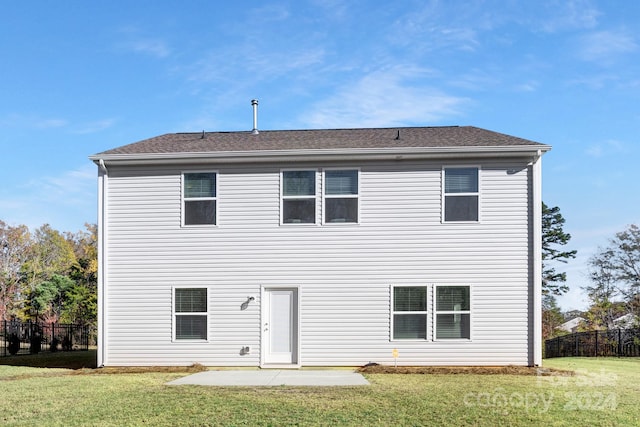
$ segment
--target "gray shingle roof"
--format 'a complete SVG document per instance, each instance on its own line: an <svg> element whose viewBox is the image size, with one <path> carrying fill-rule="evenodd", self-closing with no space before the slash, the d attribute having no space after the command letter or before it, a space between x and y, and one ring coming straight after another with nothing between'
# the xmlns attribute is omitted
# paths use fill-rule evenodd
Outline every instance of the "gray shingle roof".
<svg viewBox="0 0 640 427"><path fill-rule="evenodd" d="M104 155L129 155L187 153L246 152L288 150L382 149L391 148L445 148L484 147L539 148L546 151L549 146L524 139L470 126L449 126L445 127L416 127L312 130L267 130L254 134L249 131L225 132L171 133L144 140L100 153L94 157L100 157Z"/></svg>

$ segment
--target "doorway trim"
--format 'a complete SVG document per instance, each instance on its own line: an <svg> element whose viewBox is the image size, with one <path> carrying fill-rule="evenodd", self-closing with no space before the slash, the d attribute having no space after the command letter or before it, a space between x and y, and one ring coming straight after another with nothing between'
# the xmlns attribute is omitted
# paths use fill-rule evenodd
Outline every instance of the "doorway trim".
<svg viewBox="0 0 640 427"><path fill-rule="evenodd" d="M300 310L300 288L296 285L262 285L260 291L261 308L260 323L260 341L261 345L260 360L260 368L296 369L301 367ZM265 333L265 323L269 323L269 305L270 291L278 291L280 290L289 290L293 292L293 306L291 334L292 344L292 358L291 363L278 363L268 362L268 358L267 353L269 349L269 343L267 342L269 335Z"/></svg>

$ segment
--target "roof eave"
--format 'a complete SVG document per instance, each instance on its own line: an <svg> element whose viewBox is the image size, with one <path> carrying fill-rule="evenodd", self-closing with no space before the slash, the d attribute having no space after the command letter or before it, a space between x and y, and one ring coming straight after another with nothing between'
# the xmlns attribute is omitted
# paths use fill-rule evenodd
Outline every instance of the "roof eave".
<svg viewBox="0 0 640 427"><path fill-rule="evenodd" d="M454 158L523 157L534 156L545 153L552 148L547 145L540 144L527 146L440 147L378 148L326 149L263 150L237 151L205 152L153 153L123 154L98 154L88 157L93 161L97 163L102 160L111 164L126 165L152 164L193 163L255 163L304 161L357 160L393 160Z"/></svg>

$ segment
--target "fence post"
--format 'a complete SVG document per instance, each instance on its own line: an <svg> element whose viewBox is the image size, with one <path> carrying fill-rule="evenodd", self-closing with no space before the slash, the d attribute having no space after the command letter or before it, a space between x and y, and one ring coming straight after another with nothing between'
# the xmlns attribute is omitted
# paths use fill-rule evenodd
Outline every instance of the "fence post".
<svg viewBox="0 0 640 427"><path fill-rule="evenodd" d="M598 355L598 336L599 334L597 330L595 332L594 330L595 336L595 352L594 357L597 357Z"/></svg>
<svg viewBox="0 0 640 427"><path fill-rule="evenodd" d="M622 329L620 328L618 328L618 357L621 357L622 351L622 332L621 334Z"/></svg>

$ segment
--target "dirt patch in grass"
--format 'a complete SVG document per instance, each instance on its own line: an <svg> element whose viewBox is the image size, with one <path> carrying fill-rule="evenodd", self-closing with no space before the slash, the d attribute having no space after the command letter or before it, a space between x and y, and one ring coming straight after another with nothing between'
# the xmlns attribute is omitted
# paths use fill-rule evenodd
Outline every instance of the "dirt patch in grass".
<svg viewBox="0 0 640 427"><path fill-rule="evenodd" d="M206 366L197 363L189 366L154 366L132 367L105 367L96 369L79 371L78 373L96 374L129 374L152 373L195 373L209 370Z"/></svg>
<svg viewBox="0 0 640 427"><path fill-rule="evenodd" d="M494 366L472 367L442 366L427 366L423 367L409 366L399 366L397 367L385 365L371 364L359 368L356 372L375 374L406 374L459 375L463 374L482 375L520 375L543 376L573 376L575 372L571 371L547 368L519 366Z"/></svg>
<svg viewBox="0 0 640 427"><path fill-rule="evenodd" d="M195 364L190 366L173 366L169 367L157 366L133 367L117 367L95 368L61 369L50 370L46 369L2 377L4 381L51 377L87 375L109 375L132 374L155 373L179 373L190 374L209 370L204 366L199 364Z"/></svg>

